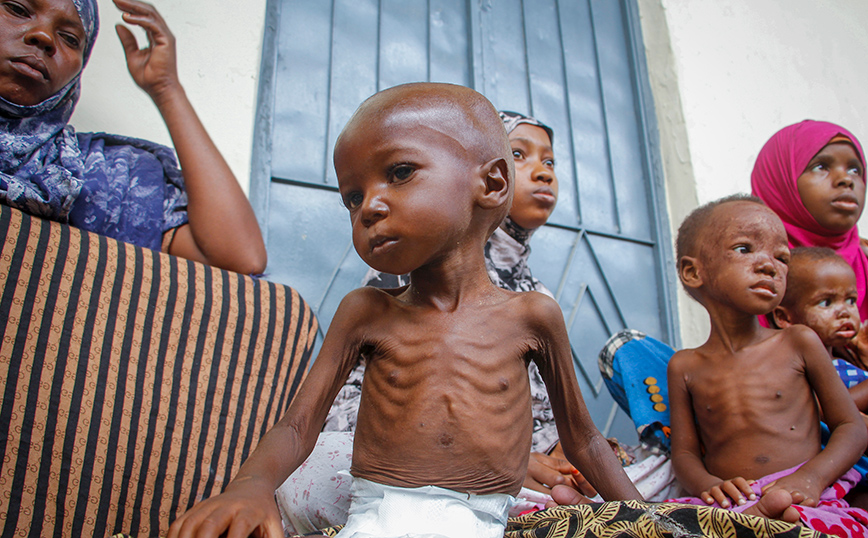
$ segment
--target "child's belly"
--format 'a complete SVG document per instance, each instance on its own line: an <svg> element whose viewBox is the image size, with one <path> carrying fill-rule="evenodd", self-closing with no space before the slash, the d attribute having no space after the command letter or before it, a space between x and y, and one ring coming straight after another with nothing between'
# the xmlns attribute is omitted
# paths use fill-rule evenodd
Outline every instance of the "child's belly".
<svg viewBox="0 0 868 538"><path fill-rule="evenodd" d="M514 495L519 491L525 477L531 443L532 423L529 401L510 403L482 398L471 401L448 401L441 393L440 398L416 409L405 407L398 412L364 413L360 408L359 420L354 439L353 474L383 484L407 487L434 485L458 491L481 494L504 493Z"/></svg>
<svg viewBox="0 0 868 538"><path fill-rule="evenodd" d="M742 434L734 433L725 438L721 436L718 441L709 443L704 458L706 468L710 473L723 479L730 479L740 476L746 479L755 480L776 472L783 471L806 461L820 452L819 436L804 430L784 432L755 431L744 431Z"/></svg>

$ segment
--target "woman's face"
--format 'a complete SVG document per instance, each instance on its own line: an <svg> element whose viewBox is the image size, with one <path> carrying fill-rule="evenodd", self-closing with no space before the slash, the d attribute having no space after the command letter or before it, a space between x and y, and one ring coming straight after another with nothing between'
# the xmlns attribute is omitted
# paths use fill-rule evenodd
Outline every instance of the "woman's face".
<svg viewBox="0 0 868 538"><path fill-rule="evenodd" d="M514 222L523 228L533 230L545 224L555 207L558 194L558 183L554 170L554 159L551 141L546 131L540 127L527 124L520 124L509 135L516 170L515 189L513 201L509 215Z"/></svg>
<svg viewBox="0 0 868 538"><path fill-rule="evenodd" d="M847 232L855 226L863 210L865 199L865 169L854 147L846 142L835 142L827 145L813 157L804 171L797 179L798 192L805 207L821 226L836 235Z"/></svg>
<svg viewBox="0 0 868 538"><path fill-rule="evenodd" d="M26 106L38 104L58 92L82 70L86 35L77 11L71 0L0 0L0 96L13 103Z"/></svg>

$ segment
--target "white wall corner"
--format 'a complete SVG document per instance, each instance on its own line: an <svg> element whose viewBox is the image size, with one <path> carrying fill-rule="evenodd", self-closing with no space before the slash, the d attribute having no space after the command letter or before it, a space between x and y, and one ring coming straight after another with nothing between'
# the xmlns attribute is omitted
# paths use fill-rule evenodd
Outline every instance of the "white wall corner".
<svg viewBox="0 0 868 538"><path fill-rule="evenodd" d="M673 242L676 237L678 227L683 220L698 204L697 190L684 114L679 87L677 67L670 39L665 8L660 0L637 0L638 4L650 84L653 95L659 135L667 208ZM707 314L701 306L687 295L679 285L677 304L681 341L685 347L694 347L704 342L710 330ZM665 267L665 271L676 271L675 267Z"/></svg>

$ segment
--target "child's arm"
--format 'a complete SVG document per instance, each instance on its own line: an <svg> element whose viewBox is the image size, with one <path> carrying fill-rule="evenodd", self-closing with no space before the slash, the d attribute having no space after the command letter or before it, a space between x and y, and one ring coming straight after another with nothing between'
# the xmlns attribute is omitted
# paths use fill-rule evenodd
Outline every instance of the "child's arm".
<svg viewBox="0 0 868 538"><path fill-rule="evenodd" d="M818 501L820 493L849 470L861 456L868 444L868 431L854 403L839 377L816 333L806 327L797 325L785 330L793 333L791 337L804 359L806 376L823 410L825 420L831 431L831 435L824 449L792 474L777 481L765 489L787 488L799 504L814 505Z"/></svg>
<svg viewBox="0 0 868 538"><path fill-rule="evenodd" d="M553 299L538 293L521 294L528 300L528 311L541 339L539 354L534 357L549 394L563 450L568 460L584 475L587 480L606 501L631 499L642 500L641 496L624 472L607 441L603 437L593 422L584 403L575 375L568 337L560 308Z"/></svg>
<svg viewBox="0 0 868 538"><path fill-rule="evenodd" d="M169 530L168 538L185 538L193 536L216 538L226 532L230 536L248 536L258 529L260 533L270 536L284 536L274 496L275 490L310 454L333 401L355 363L359 351L353 336L371 314L363 290L355 290L344 299L336 312L319 354L288 411L274 427L268 431L222 494L198 503L174 522Z"/></svg>
<svg viewBox="0 0 868 538"><path fill-rule="evenodd" d="M671 457L673 469L680 484L692 495L697 496L709 504L717 503L724 508L730 507L730 498L738 504L744 504L746 499L754 500L755 496L745 479L739 477L729 480L724 480L708 472L702 459L700 441L696 425L691 396L685 380L686 368L694 354L693 350L683 350L674 354L669 362L667 373L670 409L671 431Z"/></svg>
<svg viewBox="0 0 868 538"><path fill-rule="evenodd" d="M123 11L123 18L126 23L142 27L147 32L150 46L140 50L135 37L128 28L118 25L117 32L124 49L129 70L134 80L152 99L158 108L173 141L185 182L188 199L188 224L178 228L167 251L171 254L245 274L257 274L265 271L267 256L263 240L254 212L238 182L198 118L179 81L176 68L175 41L166 23L154 7L137 0L114 0L116 6Z"/></svg>

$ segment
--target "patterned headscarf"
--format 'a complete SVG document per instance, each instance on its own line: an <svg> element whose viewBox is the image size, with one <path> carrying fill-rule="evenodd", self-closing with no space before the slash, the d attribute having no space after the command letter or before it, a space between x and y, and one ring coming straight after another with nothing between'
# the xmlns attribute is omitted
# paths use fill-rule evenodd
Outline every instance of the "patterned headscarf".
<svg viewBox="0 0 868 538"><path fill-rule="evenodd" d="M815 246L832 248L852 266L856 274L859 299L859 309L862 320L868 319L868 302L865 297L868 286L868 258L861 247L857 226L842 234L831 236L829 230L821 227L805 207L798 190L797 179L805 170L812 158L837 137L842 137L854 147L864 167L865 159L862 148L856 137L842 127L828 122L806 120L799 123L785 127L772 136L760 151L751 176L752 192L766 203L781 219L787 232L790 246Z"/></svg>
<svg viewBox="0 0 868 538"><path fill-rule="evenodd" d="M510 133L521 124L525 124L539 127L546 131L550 139L550 141L553 145L553 130L549 127L533 117L527 116L516 112L508 111L498 111L499 115L503 122L507 133Z"/></svg>
<svg viewBox="0 0 868 538"><path fill-rule="evenodd" d="M0 97L0 201L35 215L61 221L65 221L75 199L81 190L84 165L73 129L67 125L80 95L80 73L54 95L42 102L31 106L16 105ZM82 71L89 58L99 29L98 13L96 0L72 0L79 15L85 31Z"/></svg>

